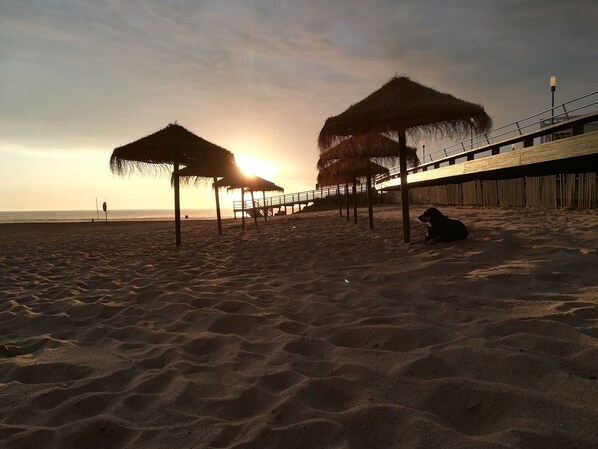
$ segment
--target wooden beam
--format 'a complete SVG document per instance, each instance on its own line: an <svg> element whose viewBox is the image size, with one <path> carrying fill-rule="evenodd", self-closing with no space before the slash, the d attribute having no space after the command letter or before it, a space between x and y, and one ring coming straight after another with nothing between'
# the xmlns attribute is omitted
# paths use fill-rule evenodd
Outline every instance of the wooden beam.
<svg viewBox="0 0 598 449"><path fill-rule="evenodd" d="M551 169L554 165L554 174L560 173L559 166L567 163L574 164L578 159L580 172L588 171L587 160L594 158L598 159L598 131L593 132L554 141L506 153L465 162L419 173L409 174L406 182L411 185L424 184L432 184L434 180L457 182L459 178L480 179L486 174L494 172L502 172L508 177L509 171L515 173L550 164ZM394 179L381 190L400 190L400 179Z"/></svg>

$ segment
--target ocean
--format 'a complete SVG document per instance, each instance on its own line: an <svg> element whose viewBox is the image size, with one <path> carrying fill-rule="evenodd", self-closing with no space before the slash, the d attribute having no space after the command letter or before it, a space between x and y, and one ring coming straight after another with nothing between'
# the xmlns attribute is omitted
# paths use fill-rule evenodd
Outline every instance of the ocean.
<svg viewBox="0 0 598 449"><path fill-rule="evenodd" d="M0 211L0 223L31 223L54 222L85 222L98 221L98 217L102 222L107 218L101 209L99 213L95 210L68 210L66 211ZM154 210L108 210L107 217L108 221L174 221L174 209L156 209ZM216 209L181 209L181 218L209 220L216 219ZM222 218L233 218L232 210L225 209L221 211Z"/></svg>

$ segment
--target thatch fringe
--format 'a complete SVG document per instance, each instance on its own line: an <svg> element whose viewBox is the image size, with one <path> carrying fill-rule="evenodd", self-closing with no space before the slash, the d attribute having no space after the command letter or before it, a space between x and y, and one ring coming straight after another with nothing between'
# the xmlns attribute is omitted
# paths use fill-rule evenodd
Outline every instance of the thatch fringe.
<svg viewBox="0 0 598 449"><path fill-rule="evenodd" d="M339 184L352 183L354 179L365 178L369 175L374 176L380 174L388 174L389 170L385 167L370 161L365 157L360 159L345 159L339 160L319 170L317 178L318 185L322 187L338 185Z"/></svg>
<svg viewBox="0 0 598 449"><path fill-rule="evenodd" d="M181 167L192 165L216 164L226 164L235 159L231 152L200 137L177 124L171 124L166 127L154 133L123 146L114 149L110 159L110 168L113 173L120 175L127 175L135 171L153 175L157 174L170 173L175 162L179 163Z"/></svg>
<svg viewBox="0 0 598 449"><path fill-rule="evenodd" d="M125 177L137 172L145 176L157 177L171 174L173 167L172 163L157 162L139 161L122 159L118 155L112 154L110 161L110 168L111 172L119 176Z"/></svg>
<svg viewBox="0 0 598 449"><path fill-rule="evenodd" d="M317 169L321 170L337 160L366 158L378 164L386 166L394 166L398 161L400 153L400 147L399 142L377 133L358 136L353 136L349 138L345 138L332 148L320 152L320 157L317 163ZM417 155L417 149L413 147L407 146L406 160L413 165L419 164L419 159Z"/></svg>
<svg viewBox="0 0 598 449"><path fill-rule="evenodd" d="M283 188L269 181L258 176L249 176L245 175L241 172L224 177L214 183L214 187L217 188L226 187L228 192L237 189L245 189L245 191L259 191L268 192L273 191L284 192Z"/></svg>
<svg viewBox="0 0 598 449"><path fill-rule="evenodd" d="M465 135L471 132L478 134L489 131L492 127L492 120L486 113L482 105L471 103L421 85L405 77L393 77L389 82L361 101L352 105L345 111L337 116L328 118L319 134L318 143L320 149L325 150L342 142L347 136L374 133L386 133L394 131L404 132L413 138L424 134L439 138L443 137L452 138Z"/></svg>
<svg viewBox="0 0 598 449"><path fill-rule="evenodd" d="M180 185L185 186L193 185L198 186L206 186L211 184L214 180L214 178L220 178L228 176L240 176L241 171L235 162L234 157L233 156L227 164L223 164L218 161L206 161L206 163L201 165L190 165L179 170L179 179ZM172 185L174 181L174 173L170 180Z"/></svg>

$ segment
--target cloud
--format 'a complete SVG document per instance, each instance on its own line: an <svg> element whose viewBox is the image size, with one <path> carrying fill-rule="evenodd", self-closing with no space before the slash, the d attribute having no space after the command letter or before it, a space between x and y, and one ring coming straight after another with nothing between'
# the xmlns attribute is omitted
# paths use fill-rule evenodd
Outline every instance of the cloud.
<svg viewBox="0 0 598 449"><path fill-rule="evenodd" d="M4 144L36 148L113 148L176 121L223 146L234 139L265 141L279 159L293 160L292 168L299 170L293 178L306 179L314 175L316 136L326 117L337 114L375 90L395 74L404 74L423 84L485 106L498 126L548 107L547 77L556 73L559 77L557 101L595 90L598 56L596 48L598 12L593 1L529 1L393 0L295 0L200 1L194 0L91 0L39 1L4 0L0 5L0 104L0 135Z"/></svg>

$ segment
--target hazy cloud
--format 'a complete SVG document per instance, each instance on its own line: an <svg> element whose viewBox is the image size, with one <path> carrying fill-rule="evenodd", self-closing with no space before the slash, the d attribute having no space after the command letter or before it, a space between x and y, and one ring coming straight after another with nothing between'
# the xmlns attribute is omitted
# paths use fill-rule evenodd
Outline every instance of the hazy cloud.
<svg viewBox="0 0 598 449"><path fill-rule="evenodd" d="M0 134L3 143L35 149L44 145L52 147L110 148L164 126L174 119L225 146L241 131L293 159L296 179L314 177L315 137L325 118L339 112L370 93L396 73L411 76L414 80L473 102L481 102L499 125L548 107L548 76L559 75L558 98L565 99L595 90L598 70L598 6L594 0L496 1L343 0L333 1L309 0L285 1L273 0L221 1L173 0L83 0L43 1L4 0L0 5Z"/></svg>

